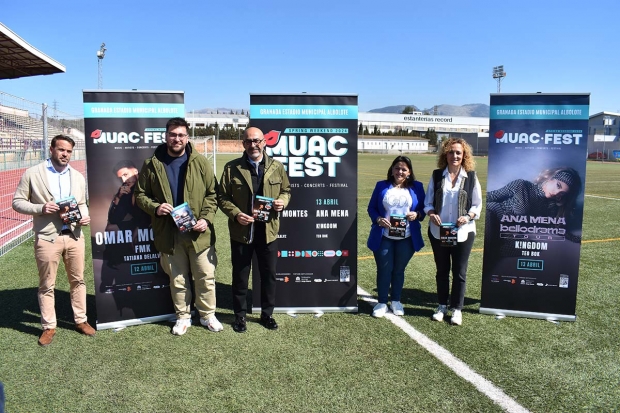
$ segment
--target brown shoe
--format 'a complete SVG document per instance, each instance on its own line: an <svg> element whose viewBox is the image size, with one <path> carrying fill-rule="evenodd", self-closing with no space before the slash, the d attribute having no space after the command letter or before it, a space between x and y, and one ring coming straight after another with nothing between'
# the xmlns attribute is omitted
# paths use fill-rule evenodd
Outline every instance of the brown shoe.
<svg viewBox="0 0 620 413"><path fill-rule="evenodd" d="M55 334L55 329L45 329L41 335L38 341L38 344L42 346L48 346L53 340L53 338Z"/></svg>
<svg viewBox="0 0 620 413"><path fill-rule="evenodd" d="M96 330L90 326L87 322L83 322L85 323L76 324L76 330L81 333L88 336L93 336L96 334Z"/></svg>

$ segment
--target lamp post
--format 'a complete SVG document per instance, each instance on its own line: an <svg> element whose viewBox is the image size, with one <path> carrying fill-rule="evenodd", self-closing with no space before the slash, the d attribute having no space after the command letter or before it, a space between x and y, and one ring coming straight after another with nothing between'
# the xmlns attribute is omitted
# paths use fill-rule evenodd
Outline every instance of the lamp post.
<svg viewBox="0 0 620 413"><path fill-rule="evenodd" d="M610 127L613 123L612 118L608 116L605 116L603 120L603 127L604 125L603 132L603 146L602 157L601 161L604 162L605 160L605 149L606 137L610 128Z"/></svg>
<svg viewBox="0 0 620 413"><path fill-rule="evenodd" d="M503 64L499 66L495 66L493 69L493 78L497 80L497 93L501 93L501 82L504 77L506 77L506 73L504 70Z"/></svg>
<svg viewBox="0 0 620 413"><path fill-rule="evenodd" d="M103 76L102 72L103 68L103 60L105 56L106 49L105 47L105 43L102 43L100 48L97 52L98 64L98 89L102 89L103 87Z"/></svg>

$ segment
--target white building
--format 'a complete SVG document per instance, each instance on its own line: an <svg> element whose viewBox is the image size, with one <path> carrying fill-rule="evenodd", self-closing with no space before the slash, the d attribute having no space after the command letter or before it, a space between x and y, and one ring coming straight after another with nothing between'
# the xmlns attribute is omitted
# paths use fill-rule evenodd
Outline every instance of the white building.
<svg viewBox="0 0 620 413"><path fill-rule="evenodd" d="M448 137L457 137L466 139L472 146L477 153L487 153L488 139L489 118L428 115L423 115L420 111L413 114L395 114L359 112L358 117L358 125L362 126L363 133L359 135L359 150L364 151L383 150L409 152L424 152L428 150L428 141L404 137L402 141L395 139L387 139L365 138L364 133L366 129L371 134L376 129L382 133L390 131L396 136L402 131L410 132L417 131L422 135L431 129L435 130L439 138ZM217 125L221 128L225 127L246 128L250 121L248 115L187 113L186 118L191 127L201 128Z"/></svg>
<svg viewBox="0 0 620 413"><path fill-rule="evenodd" d="M620 159L620 113L610 112L599 112L589 117L588 144L588 153L590 158L599 159Z"/></svg>
<svg viewBox="0 0 620 413"><path fill-rule="evenodd" d="M480 117L461 117L453 116L423 115L418 112L413 114L388 114L382 113L360 112L358 122L371 133L376 128L383 133L391 130L393 132L405 131L409 132L414 131L425 133L430 129L434 129L439 136L446 135L469 134L484 137L488 137L489 119Z"/></svg>
<svg viewBox="0 0 620 413"><path fill-rule="evenodd" d="M220 129L227 127L241 128L243 129L247 128L249 122L249 118L247 115L233 114L215 114L193 113L186 113L186 120L192 128L205 128L209 126L214 126L217 124Z"/></svg>

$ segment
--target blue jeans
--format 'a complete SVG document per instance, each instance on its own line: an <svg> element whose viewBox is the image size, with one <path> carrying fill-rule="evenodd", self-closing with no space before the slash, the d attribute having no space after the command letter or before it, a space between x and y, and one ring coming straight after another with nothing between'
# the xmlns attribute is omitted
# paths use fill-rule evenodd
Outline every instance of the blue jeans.
<svg viewBox="0 0 620 413"><path fill-rule="evenodd" d="M377 268L377 279L378 303L387 303L391 284L391 301L401 301L401 295L404 283L404 272L407 265L414 253L414 249L411 238L407 238L400 240L396 240L383 237L381 243L379 250L373 252Z"/></svg>

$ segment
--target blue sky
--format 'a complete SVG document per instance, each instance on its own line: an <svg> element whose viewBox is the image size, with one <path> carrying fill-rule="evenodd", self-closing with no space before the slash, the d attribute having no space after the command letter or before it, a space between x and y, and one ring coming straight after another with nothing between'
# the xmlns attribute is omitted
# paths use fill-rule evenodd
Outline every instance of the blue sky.
<svg viewBox="0 0 620 413"><path fill-rule="evenodd" d="M619 51L616 46L619 35L620 3L616 0L571 1L567 0L510 1L464 0L459 1L297 0L168 1L112 0L101 2L66 0L41 2L0 0L0 21L33 46L67 67L64 74L0 81L0 91L50 105L56 100L58 110L77 115L82 112L82 89L97 89L97 51L103 41L108 49L103 64L104 89L184 90L187 111L216 107L249 108L249 94L267 92L358 93L361 112L390 105L412 104L425 109L437 104L489 103L489 94L497 91L491 68L503 64L508 76L502 81L502 93L564 92L591 92L591 114L603 111L620 111Z"/></svg>

